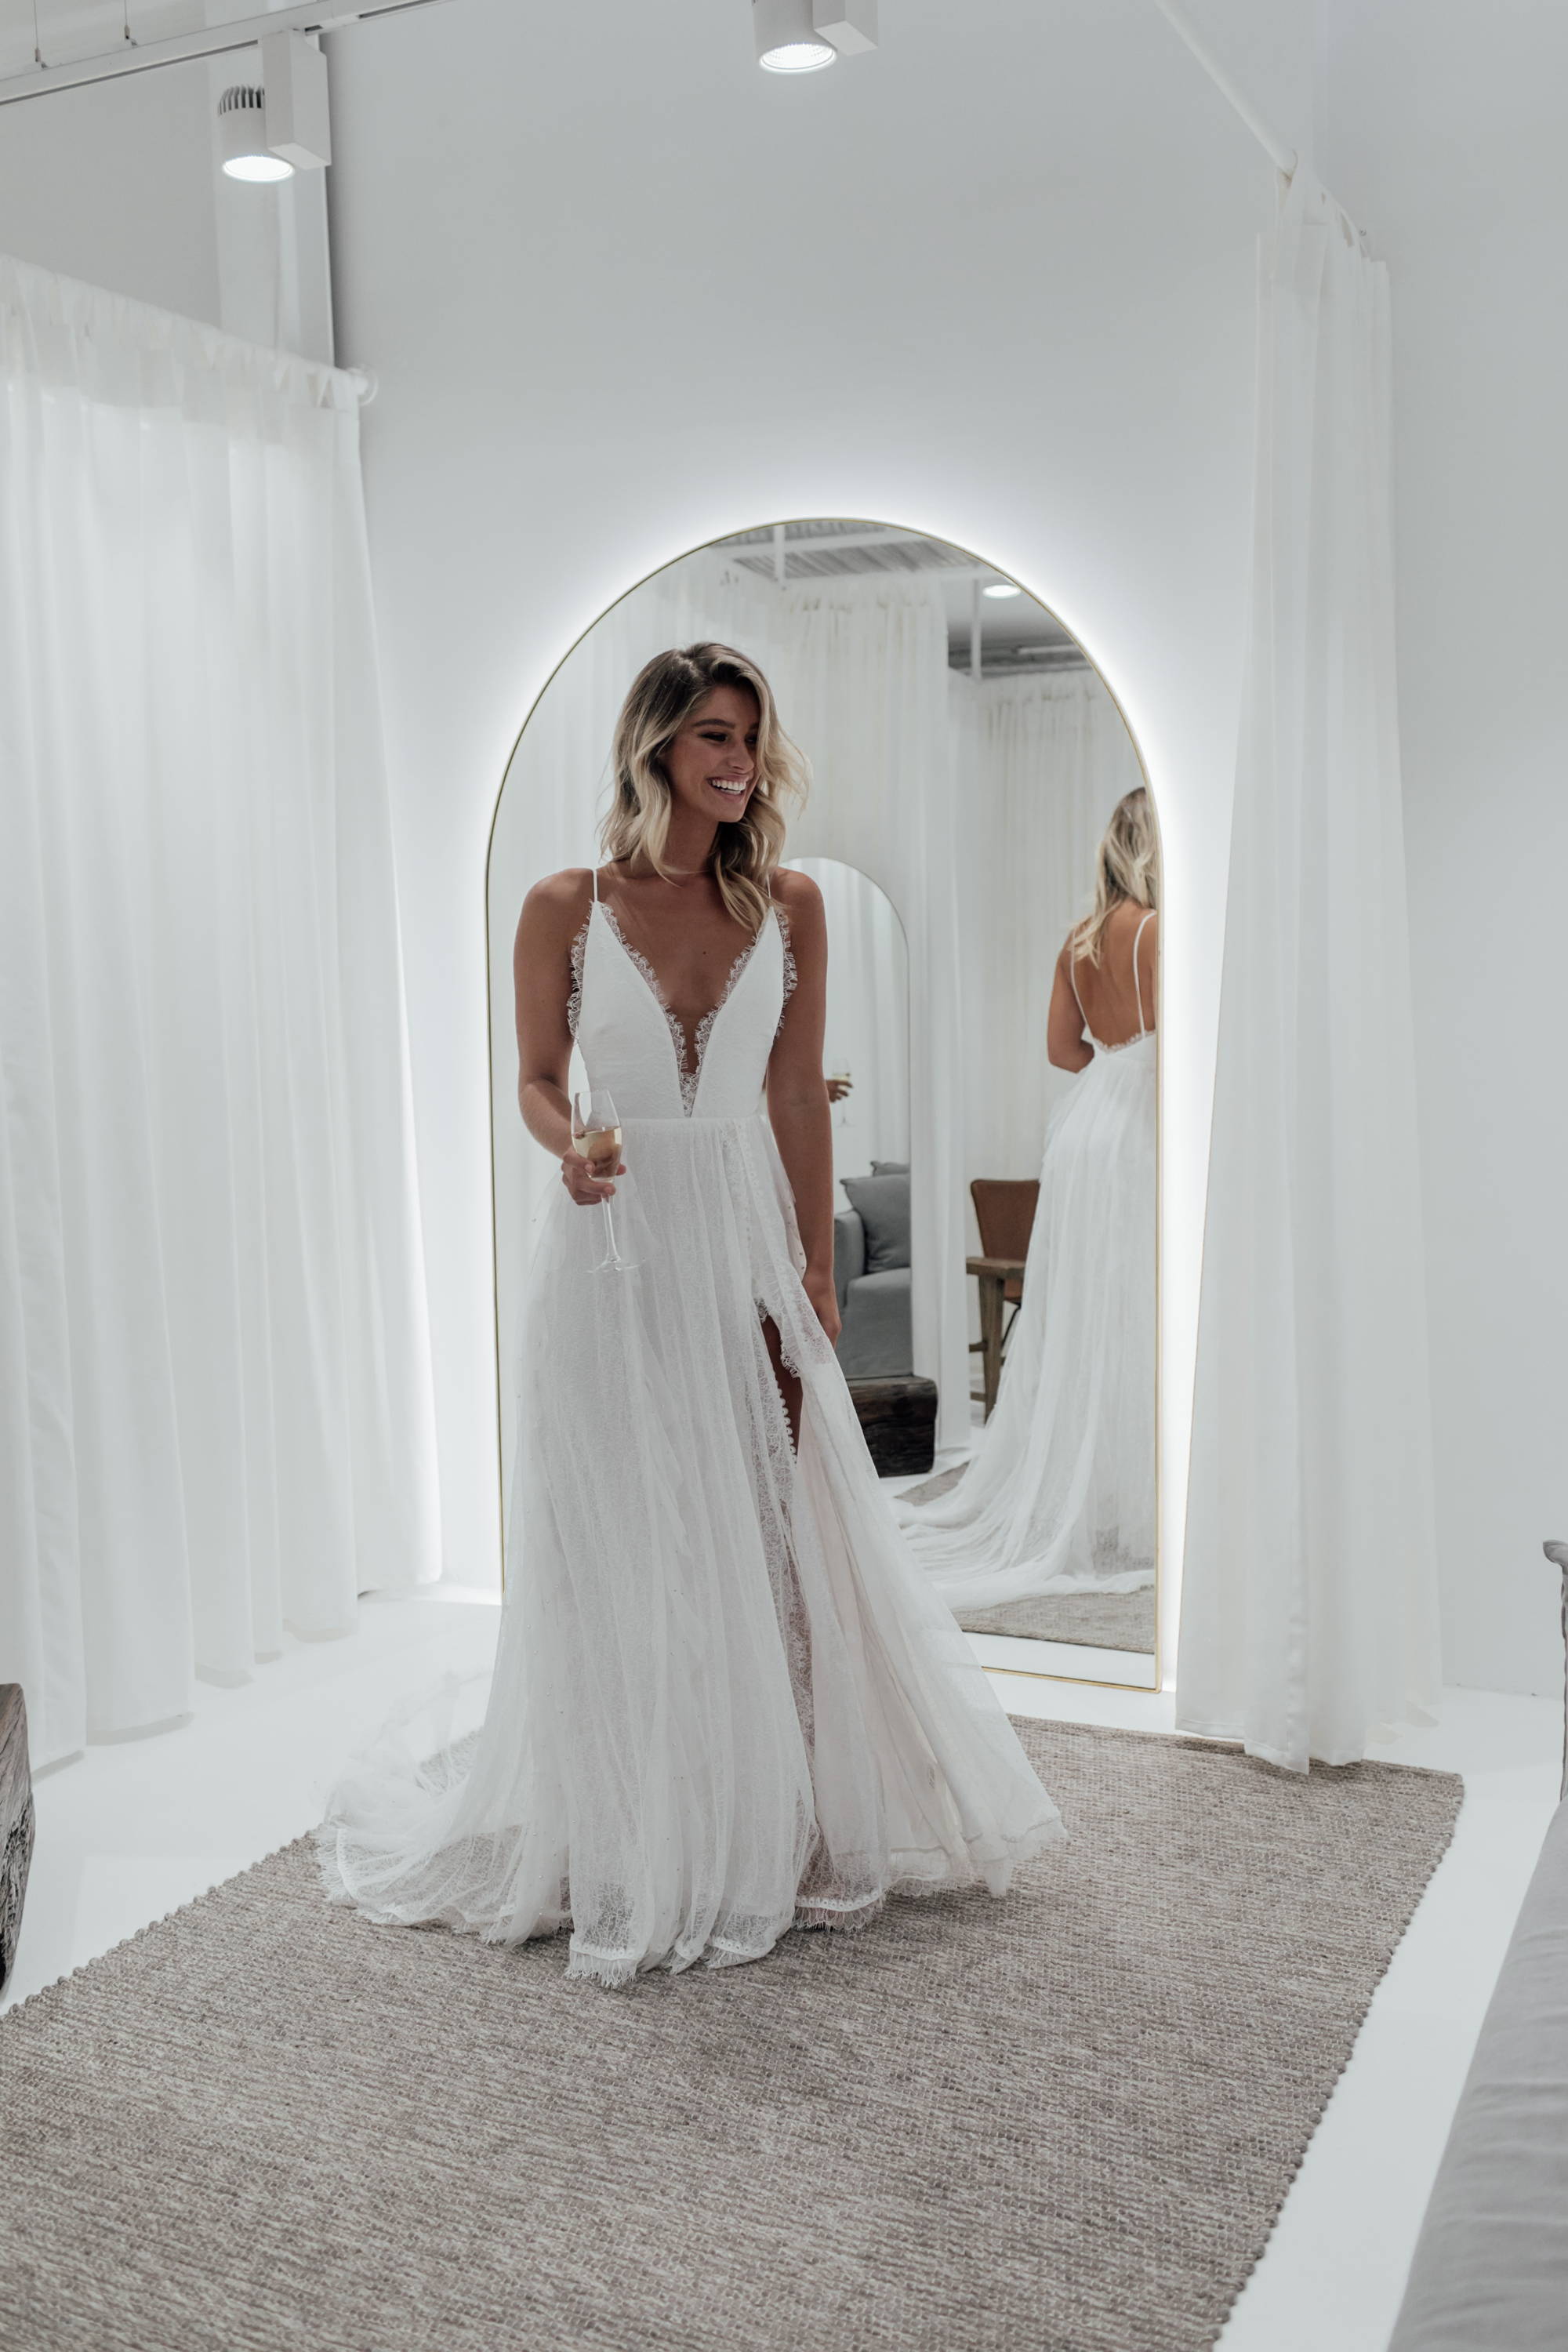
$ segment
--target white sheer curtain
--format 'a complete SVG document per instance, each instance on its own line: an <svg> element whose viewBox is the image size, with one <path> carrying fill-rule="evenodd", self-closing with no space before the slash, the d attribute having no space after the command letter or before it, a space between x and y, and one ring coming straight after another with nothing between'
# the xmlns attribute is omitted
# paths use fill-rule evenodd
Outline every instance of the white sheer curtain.
<svg viewBox="0 0 1568 2352"><path fill-rule="evenodd" d="M358 457L358 407L348 378L25 266L0 259L0 472L8 526L0 545L0 1676L24 1685L37 1766L188 1714L194 1676L239 1683L292 1632L315 1638L351 1631L361 1589L403 1590L440 1573L433 1408L395 889Z"/></svg>
<svg viewBox="0 0 1568 2352"><path fill-rule="evenodd" d="M1233 832L1201 1304L1176 1706L1180 1728L1241 1738L1249 1751L1289 1769L1355 1760L1378 1728L1426 1716L1437 1685L1432 1475L1394 646L1387 280L1323 190L1299 171L1261 257L1253 606Z"/></svg>
<svg viewBox="0 0 1568 2352"><path fill-rule="evenodd" d="M932 575L844 577L793 585L779 596L784 616L775 681L787 723L812 757L815 782L809 808L792 834L792 855L841 859L879 883L900 917L907 942L909 971L911 1306L914 1369L938 1384L938 1445L967 1444L969 1433L962 1069L967 1039L962 1013L957 873L962 827L950 761L946 604Z"/></svg>
<svg viewBox="0 0 1568 2352"><path fill-rule="evenodd" d="M1046 1022L1056 961L1068 930L1090 902L1100 836L1118 800L1143 781L1136 752L1117 706L1095 672L1087 667L1056 675L973 681L955 673L952 679L956 790L966 814L962 847L963 964L969 1033L964 1062L965 1186L972 1176L1032 1177L1039 1169L1047 1116L1069 1077L1046 1058Z"/></svg>

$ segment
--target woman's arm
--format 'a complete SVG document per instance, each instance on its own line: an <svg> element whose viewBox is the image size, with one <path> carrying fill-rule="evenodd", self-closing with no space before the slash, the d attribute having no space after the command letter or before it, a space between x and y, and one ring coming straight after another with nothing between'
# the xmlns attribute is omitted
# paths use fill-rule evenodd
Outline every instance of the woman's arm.
<svg viewBox="0 0 1568 2352"><path fill-rule="evenodd" d="M1081 1071L1093 1059L1093 1050L1084 1037L1084 1019L1069 978L1069 943L1065 943L1057 962L1047 1016L1047 1045L1049 1063L1070 1072Z"/></svg>
<svg viewBox="0 0 1568 2352"><path fill-rule="evenodd" d="M840 1322L833 1275L833 1171L831 1117L822 1066L827 949L825 911L820 889L805 876L781 869L773 876L773 892L787 915L797 976L767 1068L766 1104L781 1158L791 1186L806 1265L803 1284L829 1339L837 1339Z"/></svg>
<svg viewBox="0 0 1568 2352"><path fill-rule="evenodd" d="M1138 975L1144 1027L1150 1030L1157 1025L1159 916L1155 913L1142 925L1138 942Z"/></svg>
<svg viewBox="0 0 1568 2352"><path fill-rule="evenodd" d="M615 1184L592 1175L588 1162L573 1149L570 1102L566 1088L573 1043L566 1013L571 989L571 944L588 908L590 883L586 871L558 873L535 885L525 897L515 937L513 956L515 1017L519 1054L519 1105L527 1129L562 1166L563 1181L574 1201L588 1206L614 1194ZM618 1160L612 1174L625 1172L625 1163Z"/></svg>

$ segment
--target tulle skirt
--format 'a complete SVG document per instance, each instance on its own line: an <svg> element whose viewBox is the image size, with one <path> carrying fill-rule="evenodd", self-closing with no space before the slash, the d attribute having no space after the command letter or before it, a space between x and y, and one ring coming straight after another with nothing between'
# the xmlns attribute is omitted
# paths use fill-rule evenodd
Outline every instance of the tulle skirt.
<svg viewBox="0 0 1568 2352"><path fill-rule="evenodd" d="M928 1503L895 1502L897 1517L938 1595L961 1611L1073 1591L1130 1591L1152 1582L1155 1571L1156 1219L1155 1038L1154 1034L1094 1057L1057 1106L1047 1130L1021 1304L1009 1339L996 1404L962 1480Z"/></svg>
<svg viewBox="0 0 1568 2352"><path fill-rule="evenodd" d="M871 1464L836 1358L806 1298L792 1202L769 1125L758 1118L625 1121L627 1168L614 1204L632 1274L598 1273L604 1220L560 1194L544 1221L529 1276L502 1625L487 1710L479 1734L454 1747L438 1709L421 1741L408 1719L393 1721L342 1773L316 1836L327 1892L384 1923L432 1922L507 1943L570 1928L568 1973L618 1986L644 1969L756 1959L790 1927L864 1925L891 1891L978 1884L1003 1895L1017 1864L1065 1835L1059 1816L955 1621L911 1559ZM763 1316L771 1318L804 1391L798 1455L767 1350Z"/></svg>

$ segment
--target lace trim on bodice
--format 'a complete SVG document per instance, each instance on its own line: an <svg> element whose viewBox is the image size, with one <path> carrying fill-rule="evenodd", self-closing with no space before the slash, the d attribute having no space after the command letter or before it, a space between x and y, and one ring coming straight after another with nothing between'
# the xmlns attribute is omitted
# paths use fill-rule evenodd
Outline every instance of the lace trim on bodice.
<svg viewBox="0 0 1568 2352"><path fill-rule="evenodd" d="M665 1018L675 1051L683 1112L693 1116L707 1045L714 1025L762 940L766 922L733 961L717 1002L700 1019L691 1040L668 1002L652 963L626 938L613 909L604 898L595 902L601 908L619 945L643 978ZM585 954L593 910L592 904L568 951L573 981L565 1013L570 1033L575 1038L581 1017ZM798 978L786 910L774 901L771 909L777 919L783 940L783 982L781 1009L774 1034L775 1042ZM689 1049L694 1058L688 1067Z"/></svg>
<svg viewBox="0 0 1568 2352"><path fill-rule="evenodd" d="M575 1039L580 1024L585 954L589 933L592 908L571 943L569 951L572 984L566 1005L566 1020L570 1034Z"/></svg>
<svg viewBox="0 0 1568 2352"><path fill-rule="evenodd" d="M780 927L783 941L783 985L780 1014L774 1034L775 1042L781 1031L785 1012L797 982L797 969L793 950L790 920L786 908L774 902L773 910Z"/></svg>

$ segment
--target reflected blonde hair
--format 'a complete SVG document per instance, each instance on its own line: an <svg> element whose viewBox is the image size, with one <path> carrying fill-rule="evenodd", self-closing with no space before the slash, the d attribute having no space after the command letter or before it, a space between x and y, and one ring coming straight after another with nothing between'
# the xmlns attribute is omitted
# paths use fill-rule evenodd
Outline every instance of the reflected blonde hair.
<svg viewBox="0 0 1568 2352"><path fill-rule="evenodd" d="M656 655L637 676L618 717L613 742L614 798L600 832L605 859L629 858L641 850L658 873L670 879L663 860L668 830L671 793L662 753L714 688L728 686L749 691L758 702L759 722L753 787L742 818L719 826L710 866L728 912L747 929L757 929L767 915L772 875L781 861L786 833L785 804L804 803L809 778L805 758L781 728L771 689L755 662L726 645L705 642Z"/></svg>
<svg viewBox="0 0 1568 2352"><path fill-rule="evenodd" d="M1075 926L1068 940L1073 961L1085 959L1099 967L1106 926L1115 907L1129 902L1152 910L1158 904L1159 844L1148 788L1140 785L1123 796L1113 811L1098 849L1094 900L1090 912Z"/></svg>

